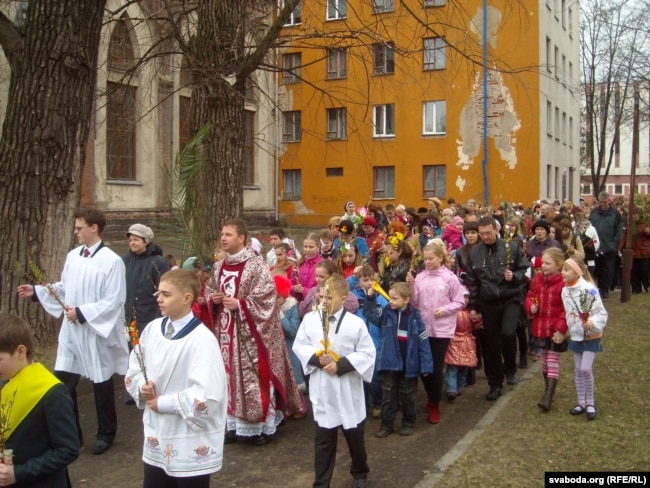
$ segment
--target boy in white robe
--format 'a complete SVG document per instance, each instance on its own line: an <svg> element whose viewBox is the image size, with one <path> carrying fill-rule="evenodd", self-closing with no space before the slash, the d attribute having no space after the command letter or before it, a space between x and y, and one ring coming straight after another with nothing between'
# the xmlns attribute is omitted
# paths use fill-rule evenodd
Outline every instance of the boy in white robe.
<svg viewBox="0 0 650 488"><path fill-rule="evenodd" d="M191 308L200 291L200 284L195 274L189 270L177 269L163 274L158 289L158 302L163 317L150 322L132 351L125 381L126 388L139 408L143 408L144 440L143 454L144 468L143 488L176 487L209 488L211 473L221 470L226 419L227 389L225 370L219 345L213 333L193 315Z"/></svg>
<svg viewBox="0 0 650 488"><path fill-rule="evenodd" d="M346 312L343 306L349 291L348 284L342 276L334 275L325 282L319 293L321 308L305 315L295 339L293 349L300 361L306 374L310 374L309 392L315 420L318 426L315 439L315 476L314 487L329 487L335 464L338 432L338 428L342 427L352 461L350 471L356 488L365 488L367 480L368 469L364 438L364 427L366 414L363 381L370 382L373 374L376 351L364 321L355 315Z"/></svg>
<svg viewBox="0 0 650 488"><path fill-rule="evenodd" d="M19 285L18 290L19 296L39 301L45 311L56 317L64 316L58 338L57 356L54 370L57 377L67 388L73 400L80 439L82 441L77 404L76 388L81 376L89 378L93 383L98 428L96 441L92 449L93 454L102 454L110 448L117 432L117 418L112 377L115 373L124 375L128 362L128 349L124 334L124 304L126 296L125 267L122 259L105 245L101 238L106 222L105 214L98 209L78 209L75 213L75 234L80 245L68 253L60 281L46 286Z"/></svg>

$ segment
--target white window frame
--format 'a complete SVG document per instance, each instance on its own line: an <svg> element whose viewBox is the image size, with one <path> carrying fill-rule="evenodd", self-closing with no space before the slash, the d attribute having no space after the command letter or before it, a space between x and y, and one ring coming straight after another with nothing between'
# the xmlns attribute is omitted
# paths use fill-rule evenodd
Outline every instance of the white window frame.
<svg viewBox="0 0 650 488"><path fill-rule="evenodd" d="M300 25L302 20L302 0L300 0L296 5L294 9L287 20L284 24L284 26L289 26ZM281 6L284 7L286 0L282 0Z"/></svg>
<svg viewBox="0 0 650 488"><path fill-rule="evenodd" d="M423 69L426 71L446 69L446 40L442 37L423 38Z"/></svg>
<svg viewBox="0 0 650 488"><path fill-rule="evenodd" d="M347 49L343 48L327 48L327 79L331 80L334 79L342 79L347 78Z"/></svg>
<svg viewBox="0 0 650 488"><path fill-rule="evenodd" d="M394 10L394 0L372 0L373 12L375 14L379 14L393 12Z"/></svg>
<svg viewBox="0 0 650 488"><path fill-rule="evenodd" d="M395 166L379 166L377 167L373 167L373 198L395 198ZM383 180L383 185L380 185L382 178Z"/></svg>
<svg viewBox="0 0 650 488"><path fill-rule="evenodd" d="M327 116L327 140L339 140L347 138L346 125L346 120L347 114L346 108L331 108L326 110Z"/></svg>
<svg viewBox="0 0 650 488"><path fill-rule="evenodd" d="M373 136L377 138L390 137L395 137L395 104L384 104L382 105L377 105L373 107Z"/></svg>
<svg viewBox="0 0 650 488"><path fill-rule="evenodd" d="M379 43L373 44L373 75L385 75L394 74L395 70L395 58L394 43L390 42L385 43Z"/></svg>
<svg viewBox="0 0 650 488"><path fill-rule="evenodd" d="M425 7L437 7L446 5L446 0L424 0L423 5Z"/></svg>
<svg viewBox="0 0 650 488"><path fill-rule="evenodd" d="M442 135L446 134L446 100L435 100L433 101L427 101L423 102L423 135ZM438 113L441 108L444 110L444 127L438 127Z"/></svg>
<svg viewBox="0 0 650 488"><path fill-rule="evenodd" d="M288 111L283 113L283 142L287 143L290 142L297 142L301 140L301 111Z"/></svg>
<svg viewBox="0 0 650 488"><path fill-rule="evenodd" d="M326 17L327 20L336 20L343 19L347 17L347 0L327 0Z"/></svg>
<svg viewBox="0 0 650 488"><path fill-rule="evenodd" d="M289 53L283 54L283 84L293 84L301 82L300 74L301 76L301 66L302 62L301 57L301 52L295 53Z"/></svg>
<svg viewBox="0 0 650 488"><path fill-rule="evenodd" d="M301 169L294 169L292 170L283 170L283 200L301 200L302 196L302 186ZM287 181L291 183L287 186ZM289 190L286 189L290 186Z"/></svg>
<svg viewBox="0 0 650 488"><path fill-rule="evenodd" d="M438 165L423 165L423 198L438 197L443 197L446 193L446 164L440 164ZM427 173L431 173L433 173L433 187L427 189ZM436 190L440 187L444 188L441 193ZM442 183L438 181L442 179Z"/></svg>
<svg viewBox="0 0 650 488"><path fill-rule="evenodd" d="M550 138L551 137L553 136L553 130L552 132L553 124L553 107L551 102L547 100L547 115L546 113L547 121L547 134Z"/></svg>

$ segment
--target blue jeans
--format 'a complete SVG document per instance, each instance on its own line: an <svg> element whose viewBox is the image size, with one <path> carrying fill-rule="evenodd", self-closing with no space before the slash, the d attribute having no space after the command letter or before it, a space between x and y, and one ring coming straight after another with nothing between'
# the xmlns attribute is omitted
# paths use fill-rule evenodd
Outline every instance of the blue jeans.
<svg viewBox="0 0 650 488"><path fill-rule="evenodd" d="M445 377L446 385L446 390L448 394L451 393L457 394L463 391L466 381L468 371L469 367L463 367L451 365L447 365L446 373Z"/></svg>

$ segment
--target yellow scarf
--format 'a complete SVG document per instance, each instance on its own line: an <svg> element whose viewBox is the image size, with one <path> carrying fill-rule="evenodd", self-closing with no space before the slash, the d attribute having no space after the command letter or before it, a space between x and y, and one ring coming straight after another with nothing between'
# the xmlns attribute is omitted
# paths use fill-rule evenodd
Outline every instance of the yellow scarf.
<svg viewBox="0 0 650 488"><path fill-rule="evenodd" d="M9 413L7 428L4 439L8 439L15 430L50 389L61 382L40 363L34 363L25 367L4 386L0 392L0 407L3 417Z"/></svg>

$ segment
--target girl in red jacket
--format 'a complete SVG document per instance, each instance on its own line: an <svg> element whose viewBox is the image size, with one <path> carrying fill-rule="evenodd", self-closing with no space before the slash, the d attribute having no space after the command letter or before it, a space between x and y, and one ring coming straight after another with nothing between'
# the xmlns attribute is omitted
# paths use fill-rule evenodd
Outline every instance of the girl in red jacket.
<svg viewBox="0 0 650 488"><path fill-rule="evenodd" d="M561 292L564 284L561 272L564 261L564 256L562 250L557 248L548 248L542 254L541 273L536 273L530 285L525 302L526 312L533 318L532 325L535 346L541 348L542 356L542 372L546 383L545 392L538 405L544 412L550 410L555 389L559 376L559 366L560 352L566 350L564 339L567 331L566 316L561 296Z"/></svg>

